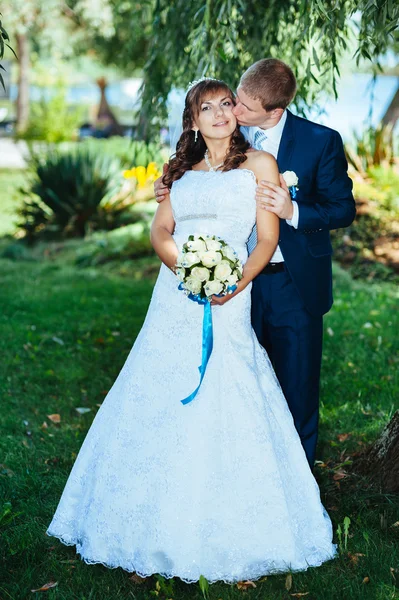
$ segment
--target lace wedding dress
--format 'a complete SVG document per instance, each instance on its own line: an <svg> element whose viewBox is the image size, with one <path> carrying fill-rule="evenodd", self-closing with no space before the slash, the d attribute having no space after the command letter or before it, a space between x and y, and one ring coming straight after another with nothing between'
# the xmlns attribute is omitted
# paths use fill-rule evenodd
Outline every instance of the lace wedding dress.
<svg viewBox="0 0 399 600"><path fill-rule="evenodd" d="M86 563L97 563L136 572L143 577L156 573L194 583L202 574L209 582L255 579L271 573L302 570L335 557L336 549L332 541L332 524L320 500L319 490L307 462L289 410L265 350L259 344L250 325L250 286L223 306L212 307L214 345L199 393L189 405L180 403L198 386L201 357L203 307L186 298L172 272L162 265L144 325L120 373L97 414L75 462L47 534L75 547ZM247 257L246 242L255 222L255 179L252 171L241 169L225 172L190 171L172 185L171 200L176 224L174 239L180 247L192 233L216 234L232 245L244 263Z"/></svg>

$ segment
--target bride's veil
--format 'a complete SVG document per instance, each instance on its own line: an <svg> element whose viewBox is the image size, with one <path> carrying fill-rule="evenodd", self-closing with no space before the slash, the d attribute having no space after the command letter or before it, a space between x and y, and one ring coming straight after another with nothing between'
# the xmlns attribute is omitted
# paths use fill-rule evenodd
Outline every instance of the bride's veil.
<svg viewBox="0 0 399 600"><path fill-rule="evenodd" d="M185 102L186 91L182 89L177 89L173 88L169 94L167 103L168 113L168 136L171 155L175 153L177 143L183 131L182 124L182 119Z"/></svg>

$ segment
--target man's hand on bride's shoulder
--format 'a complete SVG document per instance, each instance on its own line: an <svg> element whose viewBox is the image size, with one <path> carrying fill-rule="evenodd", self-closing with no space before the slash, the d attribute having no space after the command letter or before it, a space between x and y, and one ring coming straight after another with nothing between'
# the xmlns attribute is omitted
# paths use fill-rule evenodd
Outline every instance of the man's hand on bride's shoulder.
<svg viewBox="0 0 399 600"><path fill-rule="evenodd" d="M291 196L287 186L282 175L280 173L280 186L265 180L260 181L256 189L256 199L259 206L264 209L274 213L281 219L286 219L291 220L293 216L293 206Z"/></svg>
<svg viewBox="0 0 399 600"><path fill-rule="evenodd" d="M162 181L162 178L168 170L168 164L165 163L163 166L163 172L162 176L157 179L154 183L154 193L156 201L159 203L166 199L169 194L169 188L164 185Z"/></svg>

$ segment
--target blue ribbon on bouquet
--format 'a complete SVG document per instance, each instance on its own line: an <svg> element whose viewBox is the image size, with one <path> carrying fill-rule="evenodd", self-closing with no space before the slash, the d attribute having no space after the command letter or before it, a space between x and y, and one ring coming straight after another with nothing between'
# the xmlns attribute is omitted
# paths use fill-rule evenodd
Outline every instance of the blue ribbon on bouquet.
<svg viewBox="0 0 399 600"><path fill-rule="evenodd" d="M292 199L295 199L296 196L298 191L298 187L296 186L291 186L288 188Z"/></svg>
<svg viewBox="0 0 399 600"><path fill-rule="evenodd" d="M197 302L199 304L204 306L203 324L202 331L202 364L198 367L200 374L200 380L196 389L187 397L180 402L184 405L190 403L196 396L200 388L213 347L213 330L211 306L210 302L207 298L203 298L198 294L189 293L187 296L190 300ZM228 290L232 293L238 287L234 285L229 287ZM179 290L184 290L183 284L181 282L178 287Z"/></svg>

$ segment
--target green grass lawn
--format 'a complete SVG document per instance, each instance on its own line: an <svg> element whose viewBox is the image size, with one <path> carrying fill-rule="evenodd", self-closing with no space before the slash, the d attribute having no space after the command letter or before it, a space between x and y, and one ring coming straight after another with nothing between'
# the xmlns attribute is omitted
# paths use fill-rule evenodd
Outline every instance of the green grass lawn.
<svg viewBox="0 0 399 600"><path fill-rule="evenodd" d="M150 298L153 282L151 260L131 265L131 270L78 268L54 259L31 262L0 260L1 431L0 444L0 599L5 600L41 597L30 591L52 581L59 584L45 593L47 597L61 600L168 599L189 600L204 597L198 585L186 585L179 580L167 583L155 576L138 585L121 569L109 570L101 566L88 566L76 557L74 550L45 535L73 462L99 405L115 379L141 327ZM399 519L399 499L380 493L365 480L353 474L345 475L355 454L376 437L393 412L399 391L397 342L399 325L394 288L386 284L353 283L343 271L336 270L336 304L325 320L325 346L322 383L321 435L319 449L320 464L316 470L324 503L329 510L336 530L347 516L351 521L346 543L338 559L305 573L269 577L246 591L222 584L209 586L210 600L245 598L252 600L276 600L303 597L307 600L399 599L399 527L392 527ZM59 413L61 421L56 425L47 416ZM80 415L76 408L89 408L89 412Z"/></svg>

